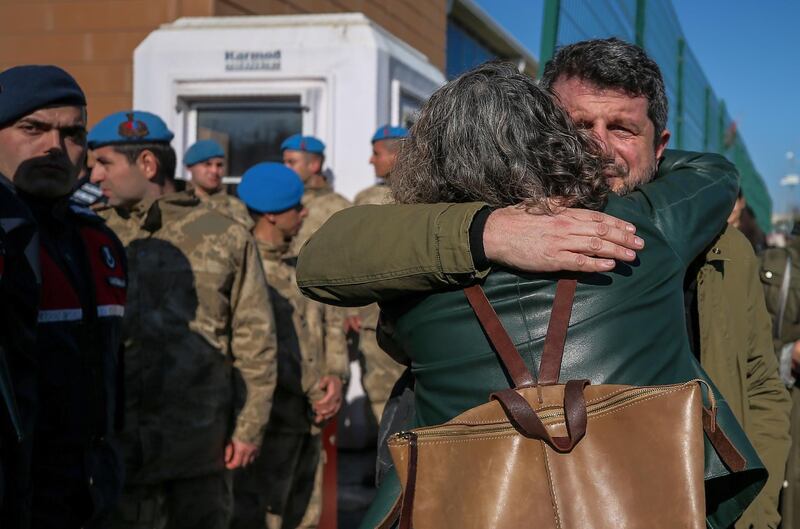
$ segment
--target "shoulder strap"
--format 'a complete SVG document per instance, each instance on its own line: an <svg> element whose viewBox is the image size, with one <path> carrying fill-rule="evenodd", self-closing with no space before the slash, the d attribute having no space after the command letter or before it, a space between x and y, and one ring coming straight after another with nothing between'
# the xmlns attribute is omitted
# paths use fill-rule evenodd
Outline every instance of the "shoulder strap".
<svg viewBox="0 0 800 529"><path fill-rule="evenodd" d="M558 383L560 373L563 354L577 283L575 279L563 279L558 281L544 345L539 373L541 385L553 385Z"/></svg>
<svg viewBox="0 0 800 529"><path fill-rule="evenodd" d="M536 381L525 364L486 296L480 285L473 285L464 289L467 298L489 339L517 388L536 385ZM558 280L554 301L544 345L540 370L541 384L546 385L557 384L560 372L563 353L577 282L577 280Z"/></svg>
<svg viewBox="0 0 800 529"><path fill-rule="evenodd" d="M476 284L464 289L465 294L471 306L499 357L511 377L516 388L535 386L536 382L530 371L527 367L502 324L480 285Z"/></svg>
<svg viewBox="0 0 800 529"><path fill-rule="evenodd" d="M791 277L792 258L790 252L786 249L786 261L781 285L779 293L779 308L777 316L773 324L773 336L777 339L781 339L783 323L790 285Z"/></svg>

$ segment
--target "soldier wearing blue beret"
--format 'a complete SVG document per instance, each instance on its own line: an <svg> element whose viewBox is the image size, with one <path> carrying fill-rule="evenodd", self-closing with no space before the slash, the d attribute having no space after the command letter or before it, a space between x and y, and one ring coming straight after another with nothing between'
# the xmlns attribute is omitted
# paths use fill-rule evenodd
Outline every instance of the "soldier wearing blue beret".
<svg viewBox="0 0 800 529"><path fill-rule="evenodd" d="M304 242L334 213L351 205L349 201L342 196L334 192L323 171L325 156L325 144L316 137L295 134L283 141L281 147L284 164L296 172L304 184L305 192L303 198L303 204L309 209L309 214L300 232L293 242L293 250L296 254Z"/></svg>
<svg viewBox="0 0 800 529"><path fill-rule="evenodd" d="M359 309L359 351L363 367L362 384L370 404L376 424L380 423L384 408L394 385L404 370L404 366L396 362L378 346L376 331L380 311L376 303ZM409 134L406 128L387 124L378 128L372 138L372 154L370 161L374 168L377 182L357 194L354 201L355 205L374 204L386 204L391 202L391 194L388 184L391 172L394 168L403 139Z"/></svg>
<svg viewBox="0 0 800 529"><path fill-rule="evenodd" d="M320 425L337 409L320 409L320 402L325 402L326 394L323 378L327 373L328 353L344 347L343 318L337 308L313 302L301 295L295 280L295 260L290 251L290 244L299 231L307 212L302 202L305 186L294 171L280 164L267 162L258 164L245 172L237 191L256 221L253 230L274 304L276 321L286 323L276 326L278 349L278 382L260 456L251 467L236 472L234 481L235 505L233 529L264 527L264 519L269 520L268 527L316 527L319 494L314 494L316 473L321 457Z"/></svg>
<svg viewBox="0 0 800 529"><path fill-rule="evenodd" d="M88 146L93 152L95 164L90 177L91 182L100 187L109 206L126 208L140 201L140 189L148 189L151 195L156 196L161 193L174 191L174 180L176 165L176 155L170 143L174 136L162 119L156 115L145 111L130 110L115 113L105 117L92 128L88 135Z"/></svg>
<svg viewBox="0 0 800 529"><path fill-rule="evenodd" d="M225 153L223 148L216 140L207 139L198 141L189 147L185 153L183 159L184 164L191 174L191 182L196 194L200 196L210 196L221 192L225 166Z"/></svg>
<svg viewBox="0 0 800 529"><path fill-rule="evenodd" d="M111 207L101 212L126 245L129 259L128 276L133 291L126 322L125 421L121 436L125 453L135 455L126 459L126 480L119 504L110 521L111 528L191 527L205 529L229 529L233 503L230 470L250 464L256 457L269 413L276 375L274 324L269 294L252 235L245 226L205 205L193 190L172 193L176 154L170 145L173 135L159 116L135 110L110 115L99 122L88 135L96 161L90 180L101 187Z"/></svg>
<svg viewBox="0 0 800 529"><path fill-rule="evenodd" d="M122 485L121 462L114 444L121 327L126 295L125 254L119 241L96 214L70 204L69 198L86 157L86 98L73 77L59 67L30 65L11 68L0 73L0 213L0 277L0 348L13 352L8 358L20 411L19 431L29 446L3 441L0 456L6 479L15 482L5 491L0 512L0 527L17 527L29 515L34 527L84 527L103 517L110 511ZM39 365L34 377L24 373L25 360L35 358ZM38 401L35 423L31 419L32 401ZM39 382L35 394L29 393L34 378ZM28 270L29 281L14 283ZM28 461L34 477L28 482ZM36 284L40 272L41 295ZM28 240L21 248L13 244ZM7 456L15 460L7 465Z"/></svg>
<svg viewBox="0 0 800 529"><path fill-rule="evenodd" d="M392 126L387 124L378 128L372 138L372 155L369 162L373 165L378 182L374 185L361 191L356 197L354 203L358 205L367 204L384 204L390 202L390 192L387 184L392 170L394 168L402 141L408 134L408 129L398 126Z"/></svg>
<svg viewBox="0 0 800 529"><path fill-rule="evenodd" d="M215 140L208 139L197 141L184 154L183 162L191 175L190 192L212 209L240 223L248 229L252 228L252 220L244 204L237 198L228 194L223 185L223 178L225 171L225 152L222 146Z"/></svg>
<svg viewBox="0 0 800 529"><path fill-rule="evenodd" d="M294 135L286 139L282 145L284 164L295 171L304 183L302 202L308 213L297 236L293 238L289 253L296 256L307 239L335 213L352 205L341 195L335 192L323 173L324 155L325 144L313 136ZM349 376L349 360L346 342L343 336L341 340L330 340L326 352L326 369L319 385L326 394L316 405L317 413L326 419L334 416L339 410L342 400L342 389L344 382ZM303 521L303 526L315 526L318 522L321 511L321 479L315 487ZM329 318L339 318L344 321L346 313L345 309L335 308Z"/></svg>

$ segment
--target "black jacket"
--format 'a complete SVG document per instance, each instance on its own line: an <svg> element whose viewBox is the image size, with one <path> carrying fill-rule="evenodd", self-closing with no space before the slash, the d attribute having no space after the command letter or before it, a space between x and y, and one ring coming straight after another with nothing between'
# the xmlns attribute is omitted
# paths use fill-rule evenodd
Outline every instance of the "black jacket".
<svg viewBox="0 0 800 529"><path fill-rule="evenodd" d="M6 178L0 174L0 527L26 527L29 521L31 492L30 463L35 407L37 398L35 340L40 283L38 268L38 241L36 224L29 209L19 198Z"/></svg>
<svg viewBox="0 0 800 529"><path fill-rule="evenodd" d="M36 352L39 363L39 402L34 439L33 463L35 492L34 511L50 509L50 502L39 501L39 489L66 476L79 476L76 482L86 484L93 516L104 514L111 508L122 487L122 463L114 442L121 379L121 328L126 298L127 275L124 249L117 238L100 217L84 207L66 202L45 204L26 198L40 229L40 258L42 277L42 293L38 316Z"/></svg>

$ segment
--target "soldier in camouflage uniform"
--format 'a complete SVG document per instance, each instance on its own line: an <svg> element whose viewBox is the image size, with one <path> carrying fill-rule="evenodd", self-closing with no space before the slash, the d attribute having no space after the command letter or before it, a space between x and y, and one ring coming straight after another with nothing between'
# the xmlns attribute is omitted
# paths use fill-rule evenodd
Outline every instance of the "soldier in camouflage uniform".
<svg viewBox="0 0 800 529"><path fill-rule="evenodd" d="M270 529L294 529L300 527L316 527L319 516L318 506L313 506L307 522L303 522L314 492L315 476L319 467L321 442L319 425L335 415L341 403L341 396L329 404L319 406L325 394L320 384L326 374L344 379L347 375L347 364L328 364L344 357L345 344L341 312L303 297L295 283L295 258L288 254L292 238L297 235L308 210L302 205L303 185L295 172L277 163L261 163L246 171L237 191L256 219L253 231L265 271L277 325L278 359L278 379L270 418L262 447L262 454L251 467L237 471L234 484L236 505L233 527L237 529L262 529L265 525Z"/></svg>
<svg viewBox="0 0 800 529"><path fill-rule="evenodd" d="M281 145L284 165L294 170L304 183L304 192L301 203L308 209L308 214L299 233L294 239L290 250L293 255L297 255L304 242L335 213L352 205L348 200L334 191L322 172L324 161L325 144L313 136L302 136L298 134L288 137Z"/></svg>
<svg viewBox="0 0 800 529"><path fill-rule="evenodd" d="M110 115L95 126L88 138L96 159L91 178L102 189L112 208L102 212L124 243L129 257L129 303L125 317L125 425L122 436L127 470L127 484L111 526L119 528L182 527L228 529L233 505L230 470L248 465L255 459L267 421L277 376L275 324L263 271L252 236L239 224L199 204L198 198L182 193L163 196L163 191L174 174L176 156L169 144L172 134L158 117L141 111Z"/></svg>
<svg viewBox="0 0 800 529"><path fill-rule="evenodd" d="M377 330L380 311L377 304L373 304L359 308L359 350L362 356L363 368L362 385L368 398L377 424L379 424L387 400L395 383L404 370L404 366L398 363L379 347L377 340ZM392 202L388 180L396 162L402 140L407 136L408 132L405 128L386 125L379 128L372 138L373 153L369 161L374 167L378 182L358 193L355 198L354 205L375 204L387 204Z"/></svg>
<svg viewBox="0 0 800 529"><path fill-rule="evenodd" d="M315 137L296 134L283 141L281 147L284 164L296 172L305 186L302 201L308 212L299 232L292 241L289 251L289 255L296 256L305 241L335 213L352 205L348 200L334 191L322 172L324 161L324 143ZM322 476L324 460L317 469L314 494L303 526L315 526L321 512ZM342 385L339 378L327 375L322 382L328 391L323 399L323 405L329 405L333 400L342 401ZM344 347L341 351L334 353L340 357L335 361L333 352L328 354L329 361L349 366L348 352ZM346 317L355 315L355 310L335 309L339 317L344 323Z"/></svg>
<svg viewBox="0 0 800 529"><path fill-rule="evenodd" d="M221 145L213 140L200 140L191 146L184 155L183 161L192 176L188 191L209 207L227 217L236 221L245 226L248 230L252 228L252 220L243 203L238 199L230 195L225 191L222 180L225 168L225 153Z"/></svg>

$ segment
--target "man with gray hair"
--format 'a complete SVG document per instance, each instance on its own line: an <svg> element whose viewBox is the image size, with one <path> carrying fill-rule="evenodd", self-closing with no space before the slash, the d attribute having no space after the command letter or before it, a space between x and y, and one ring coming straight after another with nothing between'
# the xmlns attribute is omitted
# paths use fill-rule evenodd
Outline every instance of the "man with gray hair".
<svg viewBox="0 0 800 529"><path fill-rule="evenodd" d="M490 200L464 204L437 204L409 210L412 206L357 208L338 213L308 245L298 268L298 282L307 295L325 301L351 305L392 300L411 293L467 285L485 276L493 264L533 272L560 270L607 271L616 267L615 259L631 262L644 243L634 235L634 227L596 212L568 209L554 215L534 215L519 207L492 208ZM771 350L770 326L757 276L757 263L748 243L736 230L728 229L690 269L686 281L686 317L692 349L731 406L770 471L770 481L736 527L774 527L778 522L777 499L789 444L788 425L789 399L778 377L775 358ZM660 68L640 48L616 39L586 41L563 47L546 67L542 81L578 126L593 133L614 163L604 171L612 190L621 195L649 181L679 171L701 175L728 174L736 169L721 157L665 151L670 135L666 128L667 104ZM306 268L322 255L328 255L326 272ZM359 239L351 240L341 226L359 224ZM708 498L711 514L725 509ZM347 248L360 253L359 260L348 259ZM387 234L387 226L398 226L402 232Z"/></svg>

